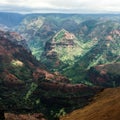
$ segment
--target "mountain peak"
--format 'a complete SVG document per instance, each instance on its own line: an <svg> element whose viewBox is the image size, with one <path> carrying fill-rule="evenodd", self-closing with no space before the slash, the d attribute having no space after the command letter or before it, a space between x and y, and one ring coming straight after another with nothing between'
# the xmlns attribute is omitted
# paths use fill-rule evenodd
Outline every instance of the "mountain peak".
<svg viewBox="0 0 120 120"><path fill-rule="evenodd" d="M57 33L56 34L53 38L53 40L54 42L64 40L72 40L76 38L74 34L69 32L63 28L64 29L62 29Z"/></svg>

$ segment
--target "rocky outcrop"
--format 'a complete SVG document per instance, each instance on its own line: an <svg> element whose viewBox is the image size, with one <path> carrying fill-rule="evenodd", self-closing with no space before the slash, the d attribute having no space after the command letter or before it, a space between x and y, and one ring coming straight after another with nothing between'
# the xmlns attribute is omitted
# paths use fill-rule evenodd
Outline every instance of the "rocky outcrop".
<svg viewBox="0 0 120 120"><path fill-rule="evenodd" d="M69 83L65 83L53 81L43 81L39 83L38 86L31 96L32 98L36 98L34 97L39 96L38 99L40 99L41 103L45 105L46 105L47 109L47 113L51 116L50 112L52 109L53 113L52 118L54 118L56 113L60 111L60 109L64 108L65 112L69 112L75 109L80 108L88 104L92 99L94 95L102 90L101 88L97 87L92 87L81 84L76 84L74 85Z"/></svg>
<svg viewBox="0 0 120 120"><path fill-rule="evenodd" d="M15 76L13 74L7 73L3 73L4 77L5 76L3 80L3 82L7 87L7 85L11 87L12 86L19 86L24 85L24 81L20 80Z"/></svg>
<svg viewBox="0 0 120 120"><path fill-rule="evenodd" d="M7 39L17 45L19 45L23 46L26 50L30 52L30 50L26 42L26 41L19 33L15 32L6 31L0 30L0 37L5 37L3 38Z"/></svg>

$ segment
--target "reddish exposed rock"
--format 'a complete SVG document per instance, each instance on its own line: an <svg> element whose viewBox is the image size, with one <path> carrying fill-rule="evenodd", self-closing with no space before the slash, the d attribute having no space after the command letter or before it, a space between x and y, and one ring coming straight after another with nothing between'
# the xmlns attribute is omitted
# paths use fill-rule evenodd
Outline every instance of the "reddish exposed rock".
<svg viewBox="0 0 120 120"><path fill-rule="evenodd" d="M10 32L10 36L11 36L16 40L21 41L19 40L23 40L23 37L19 34L16 32Z"/></svg>
<svg viewBox="0 0 120 120"><path fill-rule="evenodd" d="M42 81L46 80L50 80L54 82L63 83L70 83L69 79L65 77L64 76L59 74L60 73L55 73L53 74L48 72L48 71L38 68L33 72L33 77L35 81L37 81L42 80Z"/></svg>
<svg viewBox="0 0 120 120"><path fill-rule="evenodd" d="M43 78L48 79L53 79L54 77L54 75L50 73L46 70L45 70L43 66L38 63L32 55L31 53L30 53L20 45L17 45L6 37L5 38L4 35L8 34L2 31L0 31L0 60L2 67L2 72L0 78L4 80L5 82L6 80L6 83L14 84L17 83L15 84L21 83L19 79L19 77L18 79L15 73L17 71L11 73L12 69L18 69L15 67L22 67L23 66L25 68L30 70L31 72L31 74L29 74L29 78L36 80L40 79L41 77L46 76ZM22 66L14 66L10 63L12 63L12 61L20 61L22 64ZM19 72L19 76L23 76L24 73L21 72L23 71ZM16 35L18 33L11 33Z"/></svg>
<svg viewBox="0 0 120 120"><path fill-rule="evenodd" d="M50 80L54 79L54 75L43 69L37 68L33 73L33 78L36 80L43 78L45 79L43 80L47 79L45 80Z"/></svg>
<svg viewBox="0 0 120 120"><path fill-rule="evenodd" d="M5 120L46 120L44 115L41 113L27 114L17 114L9 113L5 113Z"/></svg>
<svg viewBox="0 0 120 120"><path fill-rule="evenodd" d="M113 39L111 35L107 35L109 36L106 36L106 40L108 40L112 41Z"/></svg>
<svg viewBox="0 0 120 120"><path fill-rule="evenodd" d="M6 85L11 85L9 86L14 85L12 86L17 85L23 85L24 83L24 82L20 80L15 76L14 75L9 73L9 74L4 73L5 75L5 77L3 81L5 84Z"/></svg>
<svg viewBox="0 0 120 120"><path fill-rule="evenodd" d="M101 91L102 89L98 87L92 87L81 84L75 84L74 86L74 84L57 82L55 81L44 81L39 84L38 83L38 87L34 92L32 96L32 97L39 96L39 97L41 101L41 103L46 104L50 109L51 107L51 109L55 107L55 109L57 105L58 106L57 110L58 109L62 108L69 109L68 111L71 111L71 108L72 110L74 105L74 109L77 108L83 107L84 106L89 103L93 96L97 93Z"/></svg>
<svg viewBox="0 0 120 120"><path fill-rule="evenodd" d="M120 36L120 30L114 30L109 33L112 35L116 35Z"/></svg>
<svg viewBox="0 0 120 120"><path fill-rule="evenodd" d="M74 93L81 92L82 93L86 93L84 92L88 90L89 93L90 90L94 90L92 91L96 90L97 92L97 88L93 87L90 87L86 85L82 84L72 84L68 83L70 84L63 83L59 83L55 81L52 81L48 82L42 82L39 86L44 89L46 90L55 91L59 90L60 91L64 93L64 92L67 93L65 92L72 93L70 92Z"/></svg>
<svg viewBox="0 0 120 120"><path fill-rule="evenodd" d="M75 37L75 35L66 31L64 35L66 39L74 39Z"/></svg>
<svg viewBox="0 0 120 120"><path fill-rule="evenodd" d="M110 64L106 64L100 65L93 67L89 70L88 75L90 79L90 81L94 83L96 85L104 86L108 87L112 87L119 86L120 84L120 71L119 73L120 69L120 63L112 63Z"/></svg>

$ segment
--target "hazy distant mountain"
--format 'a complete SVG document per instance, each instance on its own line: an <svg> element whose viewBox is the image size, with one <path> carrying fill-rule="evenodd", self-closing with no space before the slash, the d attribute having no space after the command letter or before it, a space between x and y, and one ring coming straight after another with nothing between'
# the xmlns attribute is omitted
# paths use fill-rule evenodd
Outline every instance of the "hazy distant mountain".
<svg viewBox="0 0 120 120"><path fill-rule="evenodd" d="M17 26L22 20L24 17L25 16L17 13L9 13L3 12L5 13L1 12L0 13L0 24L7 25L5 26L12 27Z"/></svg>

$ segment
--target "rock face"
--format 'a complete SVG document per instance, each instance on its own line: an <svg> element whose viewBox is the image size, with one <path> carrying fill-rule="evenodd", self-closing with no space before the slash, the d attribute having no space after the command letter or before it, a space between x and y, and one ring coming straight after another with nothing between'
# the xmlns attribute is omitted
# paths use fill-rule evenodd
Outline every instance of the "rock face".
<svg viewBox="0 0 120 120"><path fill-rule="evenodd" d="M53 81L49 81L47 82L43 81L39 83L38 82L38 86L30 97L32 98L36 98L37 97L38 101L39 99L41 103L46 106L46 112L49 116L49 119L55 119L55 120L59 118L59 115L57 117L57 114L59 114L61 115L65 113L69 112L78 108L80 108L88 104L92 99L94 95L102 90L101 88L97 87L92 87L81 84L76 84L76 85L65 83ZM60 112L63 108L64 109L62 113ZM52 115L51 113L52 110Z"/></svg>
<svg viewBox="0 0 120 120"><path fill-rule="evenodd" d="M93 67L89 70L88 76L89 76L91 82L96 85L107 87L115 87L120 86L120 71L119 73L120 69L120 63L118 62L119 63L104 64Z"/></svg>
<svg viewBox="0 0 120 120"><path fill-rule="evenodd" d="M95 99L91 102L92 103L83 108L78 110L76 110L69 114L64 117L63 117L59 120L119 120L120 118L120 96L119 91L120 93L120 88L108 88L110 89L106 89L95 97Z"/></svg>
<svg viewBox="0 0 120 120"><path fill-rule="evenodd" d="M22 47L26 48L29 52L30 50L27 44L25 39L18 33L16 32L4 31L0 29L0 37L5 37L3 38L10 39L8 40L15 43L13 44L24 46Z"/></svg>
<svg viewBox="0 0 120 120"><path fill-rule="evenodd" d="M72 111L70 110L73 109L77 107L81 107L84 106L89 103L89 102L94 95L101 90L98 86L98 88L96 87L92 87L81 84L76 84L74 85L69 83L69 84L53 81L51 82L42 82L39 84L37 89L34 94L40 94L43 96L40 98L44 103L49 104L47 103L51 104L51 108L53 106L57 106L63 108L61 107L66 108L67 108L68 111ZM48 91L47 93L46 95L46 91Z"/></svg>
<svg viewBox="0 0 120 120"><path fill-rule="evenodd" d="M29 52L24 48L20 45L16 43L18 42L14 40L16 39L11 40L11 39L12 38L8 39L10 37L6 37L6 35L7 33L2 32L4 33L1 33L0 38L0 56L1 60L0 58L1 66L1 73L2 73L0 77L1 80L2 78L3 82L5 78L8 82L9 77L11 80L12 78L16 80L19 79L24 80L30 78L28 77L32 77L31 72L29 69L33 70L34 72L34 68L36 68L38 64L37 63L37 62L33 57L30 52ZM24 77L23 73L24 73L27 72ZM25 78L25 76L27 77L29 78Z"/></svg>

